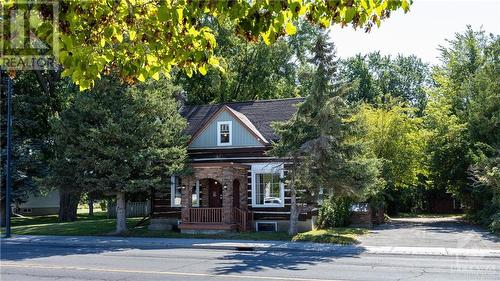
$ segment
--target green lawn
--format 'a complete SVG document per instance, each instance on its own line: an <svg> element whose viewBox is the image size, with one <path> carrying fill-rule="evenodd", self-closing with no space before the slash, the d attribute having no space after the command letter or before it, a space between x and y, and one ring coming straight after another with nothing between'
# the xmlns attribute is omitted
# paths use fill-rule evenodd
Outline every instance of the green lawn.
<svg viewBox="0 0 500 281"><path fill-rule="evenodd" d="M284 232L252 232L209 235L195 234L197 235L182 234L178 232L170 231L153 231L147 230L147 226L140 226L133 228L142 218L129 218L127 221L130 231L125 235L131 237L154 237L177 238L201 238L224 239L253 240L269 240L292 241L309 241L321 243L350 244L357 244L356 236L365 234L368 230L357 228L338 228L327 230L315 230L299 234L293 237ZM57 221L57 216L27 217L22 218L16 217L12 220L12 234L37 235L110 235L115 229L115 219L107 219L104 212L98 213L91 217L85 214L78 214L78 221L62 223Z"/></svg>
<svg viewBox="0 0 500 281"><path fill-rule="evenodd" d="M452 217L462 217L465 215L461 214L436 214L424 213L420 214L416 213L399 213L398 215L393 217L394 218L433 218Z"/></svg>
<svg viewBox="0 0 500 281"><path fill-rule="evenodd" d="M78 213L78 220L74 222L59 222L56 215L32 217L12 217L12 234L37 235L106 235L113 232L115 228L115 219L107 219L106 212L96 212L93 217L82 213ZM135 224L142 218L131 218L127 220L129 227L135 226Z"/></svg>

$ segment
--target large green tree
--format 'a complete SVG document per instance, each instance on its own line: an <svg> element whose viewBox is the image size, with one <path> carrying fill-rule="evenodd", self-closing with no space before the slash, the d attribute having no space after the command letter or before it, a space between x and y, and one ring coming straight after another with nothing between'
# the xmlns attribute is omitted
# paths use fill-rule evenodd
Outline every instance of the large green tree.
<svg viewBox="0 0 500 281"><path fill-rule="evenodd" d="M185 92L189 104L202 104L238 101L294 97L299 94L296 89L297 79L298 53L302 51L299 46L305 46L312 41L311 34L315 33L317 29L313 28L309 25L303 24L299 28L297 36L278 39L275 43L269 46L263 43L251 43L232 33L227 25L217 25L212 28L216 31L216 39L218 44L217 55L222 58L221 63L224 67L224 71L217 69L209 69L205 76L198 73L189 78L184 72L178 71L175 76L175 82L181 86Z"/></svg>
<svg viewBox="0 0 500 281"><path fill-rule="evenodd" d="M141 86L125 87L116 82L113 78L105 78L91 91L78 94L71 105L52 121L56 157L51 162L52 175L47 181L56 186L70 185L81 192L94 191L116 196L117 206L117 216L116 233L126 232L126 194L147 191L164 186L164 183L172 173L182 171L187 154L186 149L187 140L183 133L186 123L177 110L177 104L170 94L173 90L162 83L145 84Z"/></svg>
<svg viewBox="0 0 500 281"><path fill-rule="evenodd" d="M304 211L300 203L316 201L321 187L328 196L338 195L343 196L360 197L367 189L374 188L378 182L378 161L366 157L364 142L359 141L362 125L353 118L353 108L347 104L345 97L349 90L345 85L336 82L336 75L337 61L333 44L328 42L328 38L325 34L321 34L316 38L312 53L311 63L316 66L314 77L308 90L309 94L304 103L300 105L296 114L288 121L276 124L275 128L281 140L274 147L270 154L283 158L289 171L287 181L291 195L291 205L289 234L297 234L297 223L299 214ZM302 202L297 202L297 197L301 198Z"/></svg>
<svg viewBox="0 0 500 281"><path fill-rule="evenodd" d="M292 35L297 31L294 22L300 19L305 19L317 25L326 26L333 24L345 26L350 24L355 28L371 29L373 25L377 25L393 11L401 8L407 12L412 0L340 0L336 1L316 0L251 1L243 0L227 1L147 0L95 1L58 1L58 20L54 21L51 4L37 2L31 7L40 13L31 13L30 18L34 33L52 47L60 47L56 59L64 68L63 74L70 77L83 89L90 88L102 73L111 69L119 72L121 77L130 82L141 81L151 77L157 79L161 74L168 75L173 67L179 67L190 76L195 72L206 73L208 67L220 68L219 61L214 52L217 46L213 30L203 22L207 20L223 22L228 21L234 23L233 32L250 41L262 40L269 44L285 34ZM11 33L1 38L3 46L7 47L13 42L9 38L20 30L8 28L12 16L11 11L17 9L21 4L14 0L2 0L3 11L0 21ZM27 15L17 14L21 18Z"/></svg>
<svg viewBox="0 0 500 281"><path fill-rule="evenodd" d="M417 114L421 115L426 105L428 97L426 91L431 85L430 73L428 65L415 56L407 56L399 55L394 58L390 56L382 56L379 52L376 52L365 55L357 55L342 62L341 73L342 78L350 82L356 82L357 89L348 99L352 101L362 101L373 104L382 103L391 103L395 97L409 105L418 109Z"/></svg>
<svg viewBox="0 0 500 281"><path fill-rule="evenodd" d="M358 115L366 125L366 133L361 137L368 145L369 150L373 156L379 159L382 164L381 174L385 183L385 189L379 194L377 194L377 199L389 204L389 211L396 210L401 204L400 199L396 195L411 189L415 189L419 186L420 180L424 179L428 174L426 151L428 140L430 134L423 124L423 118L414 116L417 109L393 102L376 107L371 105L365 104L360 111ZM415 204L418 202L411 202Z"/></svg>
<svg viewBox="0 0 500 281"><path fill-rule="evenodd" d="M497 219L499 210L495 203L494 187L479 181L471 181L471 177L479 177L480 171L487 171L485 163L496 163L492 160L485 160L489 158L495 159L499 149L499 136L500 104L498 79L500 78L499 69L500 40L498 36L488 35L483 31L475 31L468 27L465 32L456 34L454 38L447 41L447 45L441 47L442 65L434 69L433 75L436 86L431 93L431 102L426 116L429 128L434 132L429 148L432 181L435 185L442 186L450 191L462 202L473 217L481 220L490 223L497 212Z"/></svg>
<svg viewBox="0 0 500 281"><path fill-rule="evenodd" d="M64 100L64 96L51 94L51 91L45 91L38 82L37 75L33 72L19 72L17 76L13 81L13 114L14 118L13 127L13 161L12 170L13 172L12 199L14 203L21 203L26 201L29 196L36 196L42 194L46 191L41 187L37 179L43 177L47 172L47 161L51 157L50 132L49 118L53 116L63 106ZM1 142L1 162L5 164L6 150L6 108L6 91L1 91L1 125L0 132ZM2 187L5 186L5 165L0 166ZM53 92L57 92L61 85L55 82ZM4 188L1 189L2 206L4 206ZM37 73L40 75L47 75L47 73ZM4 208L0 211L4 215Z"/></svg>

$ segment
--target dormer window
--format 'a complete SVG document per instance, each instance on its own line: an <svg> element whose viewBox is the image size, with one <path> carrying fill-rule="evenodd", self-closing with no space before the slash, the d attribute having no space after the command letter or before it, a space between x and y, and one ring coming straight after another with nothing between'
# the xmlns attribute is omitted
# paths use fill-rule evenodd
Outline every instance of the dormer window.
<svg viewBox="0 0 500 281"><path fill-rule="evenodd" d="M220 121L222 122L217 122L217 142L218 146L220 146L231 145L232 141L232 134L231 136L232 130L232 122L230 121Z"/></svg>

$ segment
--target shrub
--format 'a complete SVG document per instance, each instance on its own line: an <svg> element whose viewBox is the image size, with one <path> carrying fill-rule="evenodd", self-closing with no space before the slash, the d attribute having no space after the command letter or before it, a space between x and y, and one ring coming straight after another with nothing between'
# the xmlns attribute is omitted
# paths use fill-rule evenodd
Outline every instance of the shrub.
<svg viewBox="0 0 500 281"><path fill-rule="evenodd" d="M492 232L500 234L500 212L497 212L496 214L491 217L491 223L489 224L489 228Z"/></svg>
<svg viewBox="0 0 500 281"><path fill-rule="evenodd" d="M324 201L319 211L318 215L317 228L322 229L326 229L336 227L341 227L349 225L350 214L351 214L350 208L352 201L351 199L343 197L332 197Z"/></svg>

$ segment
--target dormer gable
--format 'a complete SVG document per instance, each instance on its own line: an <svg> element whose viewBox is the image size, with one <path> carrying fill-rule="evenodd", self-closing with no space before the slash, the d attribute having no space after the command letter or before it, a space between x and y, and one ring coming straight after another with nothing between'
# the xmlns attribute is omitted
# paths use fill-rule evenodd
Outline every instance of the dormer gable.
<svg viewBox="0 0 500 281"><path fill-rule="evenodd" d="M218 110L199 128L192 135L189 145L190 149L220 148L253 147L262 147L268 145L269 143L248 118L243 114L233 109L226 105L224 105Z"/></svg>

